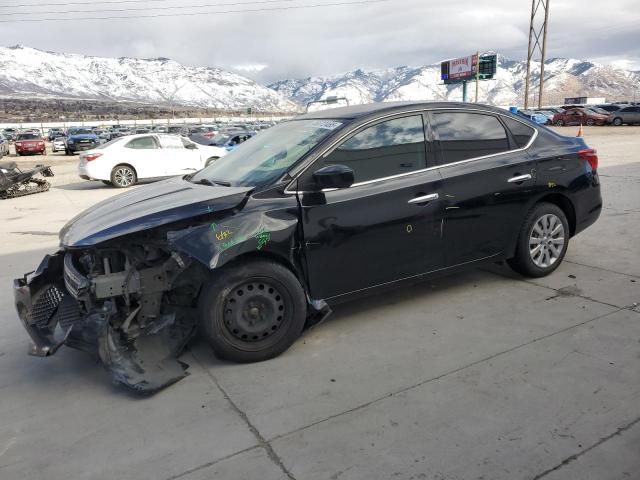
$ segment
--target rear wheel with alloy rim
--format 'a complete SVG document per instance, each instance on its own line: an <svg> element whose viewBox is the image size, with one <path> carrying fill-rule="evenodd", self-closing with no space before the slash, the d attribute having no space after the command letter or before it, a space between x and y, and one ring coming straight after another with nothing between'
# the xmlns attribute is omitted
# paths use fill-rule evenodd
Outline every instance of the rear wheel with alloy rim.
<svg viewBox="0 0 640 480"><path fill-rule="evenodd" d="M587 119L586 121L586 125L589 126L593 126L595 125L595 121L592 119Z"/></svg>
<svg viewBox="0 0 640 480"><path fill-rule="evenodd" d="M111 182L115 187L120 188L125 188L135 184L137 180L137 176L135 170L131 167L127 165L119 165L114 167L111 173Z"/></svg>
<svg viewBox="0 0 640 480"><path fill-rule="evenodd" d="M199 300L200 320L204 333L217 356L236 362L255 362L275 357L286 350L302 332L306 318L306 302L303 290L297 278L285 267L275 262L264 260L251 260L224 267L216 272L215 278L203 287Z"/></svg>
<svg viewBox="0 0 640 480"><path fill-rule="evenodd" d="M556 123L557 126L564 126L565 122L562 120L557 120Z"/></svg>
<svg viewBox="0 0 640 480"><path fill-rule="evenodd" d="M540 277L550 274L560 265L566 253L568 245L570 232L568 222L565 214L561 208L554 204L542 203L535 206L528 214L522 227L518 240L515 257L508 261L509 265L518 272L524 275L534 277Z"/></svg>

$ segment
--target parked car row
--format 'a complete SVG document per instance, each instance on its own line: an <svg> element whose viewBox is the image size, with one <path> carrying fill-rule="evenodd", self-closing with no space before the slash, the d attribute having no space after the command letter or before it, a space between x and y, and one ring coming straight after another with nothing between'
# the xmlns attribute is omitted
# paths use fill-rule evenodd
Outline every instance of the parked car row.
<svg viewBox="0 0 640 480"><path fill-rule="evenodd" d="M626 124L630 125L635 124L640 124L640 105L628 104L571 105L564 105L560 107L547 107L540 109L519 110L518 115L522 116L538 124L563 126L582 125L592 126L613 125L618 126Z"/></svg>

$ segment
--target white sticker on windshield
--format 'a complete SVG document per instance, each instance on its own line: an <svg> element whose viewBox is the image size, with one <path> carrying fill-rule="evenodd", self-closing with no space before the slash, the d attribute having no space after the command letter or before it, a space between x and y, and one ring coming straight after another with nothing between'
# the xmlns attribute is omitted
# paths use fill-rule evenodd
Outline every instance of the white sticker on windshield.
<svg viewBox="0 0 640 480"><path fill-rule="evenodd" d="M312 122L311 121L311 126L322 129L333 130L342 125L342 122L335 121L329 120L316 120Z"/></svg>

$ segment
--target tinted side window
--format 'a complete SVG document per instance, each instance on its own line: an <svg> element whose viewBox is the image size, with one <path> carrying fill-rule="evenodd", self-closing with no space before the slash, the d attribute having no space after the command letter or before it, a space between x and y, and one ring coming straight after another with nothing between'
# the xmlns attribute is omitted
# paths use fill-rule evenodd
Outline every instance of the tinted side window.
<svg viewBox="0 0 640 480"><path fill-rule="evenodd" d="M138 149L153 149L157 148L156 142L153 137L143 137L131 140L126 146L127 148Z"/></svg>
<svg viewBox="0 0 640 480"><path fill-rule="evenodd" d="M434 122L433 126L439 145L441 153L441 165L473 158L509 151L509 143L505 129L496 117L483 114L455 112L433 113Z"/></svg>
<svg viewBox="0 0 640 480"><path fill-rule="evenodd" d="M535 130L533 128L513 119L506 117L502 117L503 120L507 127L510 131L513 137L518 148L522 148L526 146L529 142L534 134Z"/></svg>
<svg viewBox="0 0 640 480"><path fill-rule="evenodd" d="M339 164L347 166L353 169L356 183L410 172L426 168L425 140L423 123L421 114L407 117L398 118L377 124L366 129L347 140L329 155L324 161L325 165L332 164Z"/></svg>
<svg viewBox="0 0 640 480"><path fill-rule="evenodd" d="M622 109L621 108L620 112L631 112L635 111L633 107L626 107Z"/></svg>

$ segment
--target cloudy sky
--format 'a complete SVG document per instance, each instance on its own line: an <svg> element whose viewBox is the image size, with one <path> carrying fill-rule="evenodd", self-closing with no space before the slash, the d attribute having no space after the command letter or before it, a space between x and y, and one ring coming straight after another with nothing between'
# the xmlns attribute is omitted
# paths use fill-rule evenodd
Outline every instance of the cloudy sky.
<svg viewBox="0 0 640 480"><path fill-rule="evenodd" d="M20 44L46 50L102 56L167 57L189 65L205 65L237 70L250 77L265 83L280 79L337 73L360 67L379 68L403 65L424 65L477 51L496 51L514 59L526 59L531 0L468 0L446 1L422 0L47 0L0 0L0 46ZM610 0L606 3L581 0L550 0L548 57L575 57L640 70L640 9L637 0ZM119 19L59 20L63 18L123 16ZM19 22L52 17L58 20L43 22Z"/></svg>

